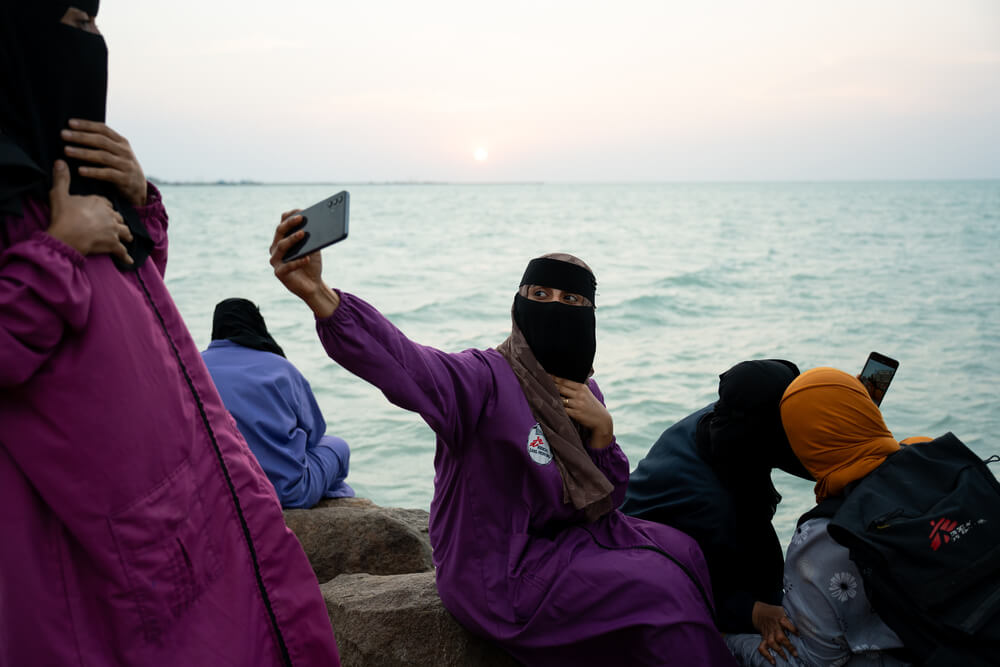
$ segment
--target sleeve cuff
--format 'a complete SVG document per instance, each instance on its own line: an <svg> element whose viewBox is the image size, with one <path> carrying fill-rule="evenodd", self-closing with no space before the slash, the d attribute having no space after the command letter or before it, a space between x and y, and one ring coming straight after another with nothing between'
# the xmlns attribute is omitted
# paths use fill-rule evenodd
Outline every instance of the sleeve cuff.
<svg viewBox="0 0 1000 667"><path fill-rule="evenodd" d="M612 441L605 447L600 449L591 447L588 442L586 449L595 460L606 460L617 457L612 456L612 454L616 448L617 441L613 435Z"/></svg>
<svg viewBox="0 0 1000 667"><path fill-rule="evenodd" d="M32 234L31 239L52 251L63 256L76 266L81 268L84 264L85 258L80 252L44 231L39 230Z"/></svg>
<svg viewBox="0 0 1000 667"><path fill-rule="evenodd" d="M336 293L339 298L339 302L338 306L334 312L328 316L323 318L314 315L315 322L318 329L335 327L339 323L348 320L351 314L348 311L352 309L349 305L352 298L350 294L345 294L340 289L334 288L330 289Z"/></svg>
<svg viewBox="0 0 1000 667"><path fill-rule="evenodd" d="M148 216L154 209L162 207L162 196L158 188L152 183L147 180L146 202L141 206L135 208L136 212L143 217Z"/></svg>

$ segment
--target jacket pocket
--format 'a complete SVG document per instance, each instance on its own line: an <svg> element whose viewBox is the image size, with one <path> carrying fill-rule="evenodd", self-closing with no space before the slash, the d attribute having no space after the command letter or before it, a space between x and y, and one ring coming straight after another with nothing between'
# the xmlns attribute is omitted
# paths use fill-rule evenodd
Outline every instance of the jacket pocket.
<svg viewBox="0 0 1000 667"><path fill-rule="evenodd" d="M109 524L118 550L128 589L127 594L140 624L142 634L148 642L159 643L170 628L196 601L221 572L221 558L208 524L208 517L188 461L186 461L141 499L109 516Z"/></svg>
<svg viewBox="0 0 1000 667"><path fill-rule="evenodd" d="M516 621L524 623L535 615L551 584L548 580L551 576L544 567L550 560L530 536L516 533L510 537L507 572L508 592L511 607Z"/></svg>

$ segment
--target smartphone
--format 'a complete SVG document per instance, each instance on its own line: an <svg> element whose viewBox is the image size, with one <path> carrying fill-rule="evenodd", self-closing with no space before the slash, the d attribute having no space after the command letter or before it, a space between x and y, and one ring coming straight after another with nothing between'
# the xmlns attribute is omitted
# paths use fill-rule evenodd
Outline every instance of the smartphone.
<svg viewBox="0 0 1000 667"><path fill-rule="evenodd" d="M899 365L899 361L873 351L869 356L859 376L860 380L867 390L875 404L879 406Z"/></svg>
<svg viewBox="0 0 1000 667"><path fill-rule="evenodd" d="M301 223L288 232L287 236L303 229L306 233L302 240L292 246L283 258L283 262L290 262L322 249L345 239L348 234L349 204L349 192L342 191L319 202L300 212L303 219Z"/></svg>

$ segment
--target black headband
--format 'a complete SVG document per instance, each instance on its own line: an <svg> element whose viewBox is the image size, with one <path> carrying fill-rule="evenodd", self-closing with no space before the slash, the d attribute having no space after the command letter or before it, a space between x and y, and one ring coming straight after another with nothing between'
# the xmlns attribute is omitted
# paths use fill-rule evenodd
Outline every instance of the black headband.
<svg viewBox="0 0 1000 667"><path fill-rule="evenodd" d="M550 258L536 258L529 263L521 279L521 285L535 285L554 288L578 294L588 299L591 303L595 303L596 287L596 279L590 271L578 265L563 261Z"/></svg>

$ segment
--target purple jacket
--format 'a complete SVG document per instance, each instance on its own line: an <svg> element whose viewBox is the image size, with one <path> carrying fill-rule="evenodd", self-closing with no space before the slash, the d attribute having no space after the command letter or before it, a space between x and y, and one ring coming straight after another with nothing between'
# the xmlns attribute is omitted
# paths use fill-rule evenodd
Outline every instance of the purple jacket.
<svg viewBox="0 0 1000 667"><path fill-rule="evenodd" d="M539 450L534 417L510 366L496 350L468 350L454 355L413 343L370 305L350 294L342 294L340 306L331 317L317 321L317 330L328 354L345 368L380 388L392 403L420 414L437 435L435 493L430 512L430 530L439 592L444 605L465 627L502 645L511 655L528 665L730 665L735 663L712 622L710 581L704 558L693 539L670 527L627 517L616 510L591 525L582 523L582 514L563 502L561 477L545 446ZM604 450L590 450L592 459L614 485L614 506L623 500L629 473L628 461L616 442ZM591 391L604 400L596 384L590 380Z"/></svg>
<svg viewBox="0 0 1000 667"><path fill-rule="evenodd" d="M10 246L0 243L0 527L0 665L339 665L337 650L317 581L296 538L286 528L276 496L219 398L198 351L164 285L167 217L156 189L150 186L148 205L138 210L156 244L152 256L138 271L119 273L108 255L83 256L44 233L50 220L47 205L29 201L22 218L2 220Z"/></svg>

